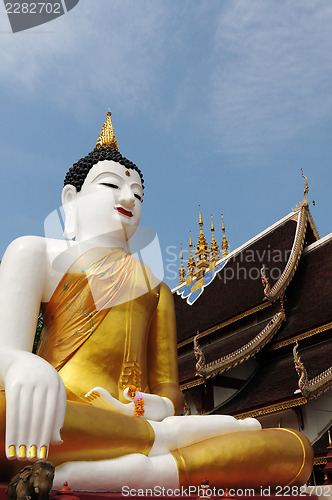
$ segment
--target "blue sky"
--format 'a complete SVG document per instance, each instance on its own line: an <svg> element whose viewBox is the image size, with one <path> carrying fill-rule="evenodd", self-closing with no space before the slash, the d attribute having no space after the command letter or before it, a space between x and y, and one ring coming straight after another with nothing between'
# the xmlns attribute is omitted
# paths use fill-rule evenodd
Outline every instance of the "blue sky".
<svg viewBox="0 0 332 500"><path fill-rule="evenodd" d="M332 3L328 0L80 0L79 4L65 15L47 24L19 33L12 34L3 3L0 4L1 175L0 220L1 229L0 256L12 239L25 234L43 234L44 218L59 206L63 177L72 163L93 149L108 109L112 110L112 119L121 153L139 165L144 174L146 187L142 224L157 230L165 262L165 279L171 287L177 285L178 255L181 241L187 249L190 228L195 244L198 236L198 204L201 204L205 233L210 243L210 213L214 216L216 241L221 242L221 215L223 211L230 248L234 249L288 213L302 198L304 184L300 170L301 166L310 184L309 200L316 200L311 210L321 236L331 232L332 91Z"/></svg>

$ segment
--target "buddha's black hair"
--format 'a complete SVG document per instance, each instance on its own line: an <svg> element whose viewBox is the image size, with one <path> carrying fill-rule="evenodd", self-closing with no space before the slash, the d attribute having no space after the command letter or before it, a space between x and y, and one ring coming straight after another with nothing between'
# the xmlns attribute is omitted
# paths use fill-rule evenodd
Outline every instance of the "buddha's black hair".
<svg viewBox="0 0 332 500"><path fill-rule="evenodd" d="M140 176L143 189L144 189L144 180L141 171L133 162L122 156L120 152L110 147L100 147L95 149L83 158L74 163L67 173L64 180L64 186L68 184L73 185L79 193L87 175L91 168L100 161L108 160L112 160L119 163L129 169L136 170Z"/></svg>

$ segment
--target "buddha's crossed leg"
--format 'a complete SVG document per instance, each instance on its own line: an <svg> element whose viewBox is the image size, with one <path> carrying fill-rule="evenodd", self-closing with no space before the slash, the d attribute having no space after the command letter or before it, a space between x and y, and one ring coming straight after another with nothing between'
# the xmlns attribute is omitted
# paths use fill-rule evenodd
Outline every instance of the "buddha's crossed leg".
<svg viewBox="0 0 332 500"><path fill-rule="evenodd" d="M65 421L61 433L63 444L51 447L48 459L58 466L56 484L67 479L73 489L113 490L129 483L128 470L134 471L130 477L131 484L137 487L152 487L156 485L172 487L178 485L199 484L205 476L209 478L211 484L228 487L240 486L257 487L264 485L277 485L290 483L303 484L311 472L312 453L310 445L305 438L292 431L283 429L265 430L248 430L257 428L259 424L253 419L238 421L231 417L217 416L168 417L163 422L148 422L144 418L117 414L82 403L68 401ZM2 407L0 415L1 423L2 448L4 451L4 412ZM17 461L14 467L6 469L12 474L1 479L7 479L24 465ZM248 432L236 432L242 430Z"/></svg>

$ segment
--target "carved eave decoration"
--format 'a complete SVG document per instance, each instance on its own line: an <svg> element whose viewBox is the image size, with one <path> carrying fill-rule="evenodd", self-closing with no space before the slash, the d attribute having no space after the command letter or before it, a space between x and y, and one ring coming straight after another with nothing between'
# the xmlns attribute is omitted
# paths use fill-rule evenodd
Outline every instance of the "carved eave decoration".
<svg viewBox="0 0 332 500"><path fill-rule="evenodd" d="M298 387L299 385L299 390L306 399L316 398L326 391L332 387L332 366L312 379L309 380L307 371L299 356L298 351L298 343L295 344L293 351L294 361L296 370L299 376Z"/></svg>
<svg viewBox="0 0 332 500"><path fill-rule="evenodd" d="M318 327L301 333L292 337L276 343L267 349L273 351L295 343L296 342L317 335L321 333L329 330L332 329L332 322L329 322L328 324L322 325Z"/></svg>
<svg viewBox="0 0 332 500"><path fill-rule="evenodd" d="M199 378L198 380L197 378L194 380L192 380L186 383L180 384L180 388L182 391L187 390L200 385L204 384L205 382L203 378Z"/></svg>
<svg viewBox="0 0 332 500"><path fill-rule="evenodd" d="M314 460L314 465L325 465L327 464L327 460L326 457L315 457Z"/></svg>
<svg viewBox="0 0 332 500"><path fill-rule="evenodd" d="M320 236L313 218L309 208L308 209L308 221L310 225L314 235L317 241L318 240L320 239Z"/></svg>
<svg viewBox="0 0 332 500"><path fill-rule="evenodd" d="M304 244L306 229L309 215L308 202L299 207L295 237L288 261L280 277L273 287L271 288L265 273L265 266L263 265L261 272L262 281L264 286L264 294L269 301L273 302L279 298L282 297L286 289L294 275L300 259Z"/></svg>
<svg viewBox="0 0 332 500"><path fill-rule="evenodd" d="M283 401L270 405L250 410L245 412L239 413L234 413L234 417L238 419L242 419L250 417L251 418L256 418L260 416L263 416L293 408L299 406L301 406L307 403L307 399L304 397L298 397L290 400Z"/></svg>
<svg viewBox="0 0 332 500"><path fill-rule="evenodd" d="M197 359L196 368L197 375L206 378L220 374L251 358L268 343L279 329L282 323L285 319L285 313L283 309L276 313L268 323L252 340L231 353L212 362L206 364L204 355L198 344L199 333L194 339L194 351L196 359Z"/></svg>

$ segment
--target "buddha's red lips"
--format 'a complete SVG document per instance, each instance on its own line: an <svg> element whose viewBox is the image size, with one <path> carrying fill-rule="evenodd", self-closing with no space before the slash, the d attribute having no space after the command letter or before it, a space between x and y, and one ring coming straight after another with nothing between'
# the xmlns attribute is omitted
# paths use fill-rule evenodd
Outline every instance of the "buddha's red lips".
<svg viewBox="0 0 332 500"><path fill-rule="evenodd" d="M133 213L124 209L125 208L119 207L115 207L115 211L116 210L120 213L128 217L133 217Z"/></svg>

